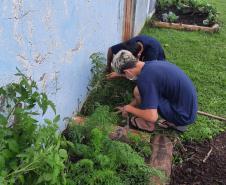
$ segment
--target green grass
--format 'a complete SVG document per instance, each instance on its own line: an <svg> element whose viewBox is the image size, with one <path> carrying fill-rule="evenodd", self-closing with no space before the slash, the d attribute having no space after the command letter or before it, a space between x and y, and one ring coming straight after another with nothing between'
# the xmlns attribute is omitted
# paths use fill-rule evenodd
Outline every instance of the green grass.
<svg viewBox="0 0 226 185"><path fill-rule="evenodd" d="M213 0L209 2L216 6L219 13L220 32L212 34L203 32L196 32L180 31L169 29L165 29L151 28L147 23L141 33L157 38L162 44L166 53L167 60L177 65L186 72L186 73L193 81L196 87L198 94L199 110L221 116L226 116L226 41L226 28L225 24L226 20L226 12L225 14L226 6L225 0ZM206 138L210 138L221 131L226 125L225 123L209 119L203 116L198 116L198 118L195 125L191 126L184 136L185 139L201 140Z"/></svg>

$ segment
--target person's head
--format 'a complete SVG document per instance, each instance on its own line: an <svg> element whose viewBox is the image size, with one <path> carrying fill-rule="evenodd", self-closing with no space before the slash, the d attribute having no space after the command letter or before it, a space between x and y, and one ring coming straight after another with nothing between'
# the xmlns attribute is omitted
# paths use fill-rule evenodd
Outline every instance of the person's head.
<svg viewBox="0 0 226 185"><path fill-rule="evenodd" d="M113 58L111 65L114 71L118 73L118 74L125 75L127 79L131 80L135 80L136 78L137 77L133 74L132 74L131 70L136 67L136 65L138 61L138 59L134 56L133 55L130 51L124 50L120 50Z"/></svg>
<svg viewBox="0 0 226 185"><path fill-rule="evenodd" d="M142 43L138 42L130 41L128 41L124 43L123 46L124 49L129 51L137 58L139 58L141 54L143 51L143 47Z"/></svg>

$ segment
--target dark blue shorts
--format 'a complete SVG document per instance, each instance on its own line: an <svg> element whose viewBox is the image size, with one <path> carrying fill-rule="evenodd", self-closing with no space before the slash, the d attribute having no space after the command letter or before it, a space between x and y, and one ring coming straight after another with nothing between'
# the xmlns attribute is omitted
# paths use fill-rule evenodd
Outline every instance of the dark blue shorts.
<svg viewBox="0 0 226 185"><path fill-rule="evenodd" d="M182 115L180 115L176 112L175 112L173 108L169 102L168 100L164 99L163 98L160 102L158 109L158 112L162 118L170 122L176 124L174 125L183 126L188 125L194 122L196 120L191 120L191 119Z"/></svg>

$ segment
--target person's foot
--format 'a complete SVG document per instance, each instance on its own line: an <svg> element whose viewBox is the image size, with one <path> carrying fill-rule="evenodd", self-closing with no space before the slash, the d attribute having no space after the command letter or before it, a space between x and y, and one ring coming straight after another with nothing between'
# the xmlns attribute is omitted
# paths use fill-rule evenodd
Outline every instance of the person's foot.
<svg viewBox="0 0 226 185"><path fill-rule="evenodd" d="M169 122L165 120L159 120L158 123L159 126L163 128L171 128L176 130L180 132L185 132L187 130L187 126L178 126L173 123Z"/></svg>
<svg viewBox="0 0 226 185"><path fill-rule="evenodd" d="M144 120L144 119L137 117L131 117L129 123L130 127L143 131L149 132L153 132L155 128L155 124Z"/></svg>

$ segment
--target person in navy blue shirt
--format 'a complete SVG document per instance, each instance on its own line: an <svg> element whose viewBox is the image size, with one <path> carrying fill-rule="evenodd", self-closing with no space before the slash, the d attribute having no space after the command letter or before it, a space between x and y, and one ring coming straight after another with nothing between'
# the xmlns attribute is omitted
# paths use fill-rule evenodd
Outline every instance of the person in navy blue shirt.
<svg viewBox="0 0 226 185"><path fill-rule="evenodd" d="M120 43L112 46L108 49L107 60L107 72L110 73L107 77L110 78L110 79L118 76L116 73L112 72L111 67L111 63L114 55L119 52L119 51L124 49L129 51L137 58L142 61L162 60L165 60L165 54L163 49L159 41L158 41L154 38L144 35L140 35L135 37L125 42Z"/></svg>
<svg viewBox="0 0 226 185"><path fill-rule="evenodd" d="M189 78L180 68L173 64L165 61L160 61L142 62L132 55L132 53L126 50L122 50L114 56L112 64L113 69L119 74L124 74L127 79L136 80L137 86L134 91L134 100L129 104L118 108L125 116L128 112L135 116L130 119L131 126L150 132L154 130L155 123L158 118L158 114L166 120L160 124L161 126L174 128L180 131L185 131L187 125L195 122L197 111L197 97L195 88L192 82Z"/></svg>

